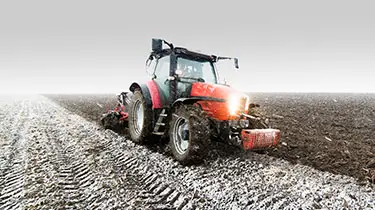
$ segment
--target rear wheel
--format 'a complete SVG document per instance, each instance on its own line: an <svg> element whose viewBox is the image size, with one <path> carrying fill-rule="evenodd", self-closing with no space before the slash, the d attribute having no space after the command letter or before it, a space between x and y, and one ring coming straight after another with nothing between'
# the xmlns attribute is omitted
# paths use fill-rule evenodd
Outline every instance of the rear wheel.
<svg viewBox="0 0 375 210"><path fill-rule="evenodd" d="M141 144L146 143L148 139L151 135L152 127L152 111L150 106L146 104L144 97L140 91L135 91L132 99L129 105L129 115L128 119L129 133L132 141L136 143Z"/></svg>
<svg viewBox="0 0 375 210"><path fill-rule="evenodd" d="M203 111L201 111L198 107L190 105L181 105L176 108L172 116L170 123L169 135L170 139L169 144L173 155L176 160L183 164L189 164L194 162L199 161L203 158L207 144L208 144L210 139L209 122Z"/></svg>

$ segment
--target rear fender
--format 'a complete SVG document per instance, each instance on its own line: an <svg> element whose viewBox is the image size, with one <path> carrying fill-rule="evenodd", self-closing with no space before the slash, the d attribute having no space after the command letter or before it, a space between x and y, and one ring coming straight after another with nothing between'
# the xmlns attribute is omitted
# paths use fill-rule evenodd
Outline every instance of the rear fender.
<svg viewBox="0 0 375 210"><path fill-rule="evenodd" d="M141 90L142 94L143 94L147 104L151 106L152 106L153 109L157 109L162 108L162 105L159 90L155 81L151 80L145 84L139 85L138 83L134 83L130 86L129 90L133 92L138 89Z"/></svg>
<svg viewBox="0 0 375 210"><path fill-rule="evenodd" d="M139 90L140 90L144 97L147 104L147 105L151 106L152 105L152 101L149 89L148 89L147 85L143 84L140 85L140 84L134 82L134 84L133 82L129 88L130 91L134 93L134 91Z"/></svg>

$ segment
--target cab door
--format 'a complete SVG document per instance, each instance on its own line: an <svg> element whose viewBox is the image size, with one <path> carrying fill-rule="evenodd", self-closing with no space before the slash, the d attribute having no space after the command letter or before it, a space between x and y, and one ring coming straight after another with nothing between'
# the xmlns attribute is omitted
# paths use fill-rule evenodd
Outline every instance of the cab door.
<svg viewBox="0 0 375 210"><path fill-rule="evenodd" d="M167 106L169 104L168 100L170 96L170 86L168 78L170 73L170 57L169 55L158 59L156 62L155 72L155 76L154 81L157 83L163 106Z"/></svg>

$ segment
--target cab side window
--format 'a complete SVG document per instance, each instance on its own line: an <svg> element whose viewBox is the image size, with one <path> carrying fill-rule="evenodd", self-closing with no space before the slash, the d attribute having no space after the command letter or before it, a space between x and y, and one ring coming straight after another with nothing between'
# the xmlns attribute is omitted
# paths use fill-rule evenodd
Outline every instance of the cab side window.
<svg viewBox="0 0 375 210"><path fill-rule="evenodd" d="M169 77L170 67L170 56L166 56L159 59L156 65L155 73L156 75L156 79L163 82Z"/></svg>

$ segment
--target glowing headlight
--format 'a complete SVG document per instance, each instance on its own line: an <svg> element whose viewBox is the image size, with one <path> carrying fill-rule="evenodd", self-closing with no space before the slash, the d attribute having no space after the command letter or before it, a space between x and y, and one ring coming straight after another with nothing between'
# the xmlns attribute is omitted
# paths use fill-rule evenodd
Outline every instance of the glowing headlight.
<svg viewBox="0 0 375 210"><path fill-rule="evenodd" d="M239 108L246 110L250 103L250 100L248 96L235 95L231 95L229 98L228 102L230 115L234 115L241 109ZM245 97L246 101L244 102L243 100Z"/></svg>
<svg viewBox="0 0 375 210"><path fill-rule="evenodd" d="M230 96L228 103L230 104L228 104L229 106L229 111L231 115L232 115L236 114L237 110L238 110L240 105L240 101L238 97L234 95Z"/></svg>

